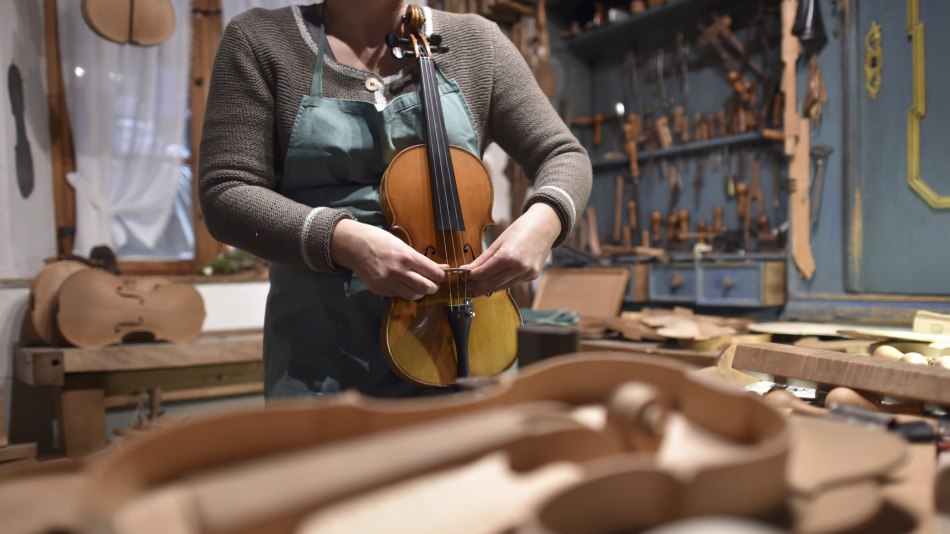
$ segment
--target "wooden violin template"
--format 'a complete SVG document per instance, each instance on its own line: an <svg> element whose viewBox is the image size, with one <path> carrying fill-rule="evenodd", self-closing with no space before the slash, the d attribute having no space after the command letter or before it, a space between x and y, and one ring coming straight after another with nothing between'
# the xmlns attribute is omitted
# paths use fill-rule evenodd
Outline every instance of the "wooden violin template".
<svg viewBox="0 0 950 534"><path fill-rule="evenodd" d="M202 297L190 284L176 283L154 278L121 278L100 269L89 268L73 273L63 282L58 298L57 322L63 337L72 344L81 347L94 347L117 343L138 336L146 339L179 342L190 340L200 333L205 315Z"/></svg>
<svg viewBox="0 0 950 534"><path fill-rule="evenodd" d="M433 52L445 52L441 37L434 35L428 40L422 31L425 22L424 11L418 6L410 4L404 17L402 38L390 33L386 41L397 60L412 55L418 60L426 138L425 144L407 148L395 157L384 174L380 187L382 209L392 232L418 251L439 264L448 265L446 281L437 293L414 301L393 298L382 326L382 351L387 362L398 375L411 382L431 386L450 386L460 377L497 375L513 364L517 350L517 330L521 320L517 306L507 290L484 296L473 296L467 289L468 270L463 267L482 253L482 239L485 228L493 223L491 217L493 195L490 177L482 161L475 155L461 148L449 145L440 98Z"/></svg>
<svg viewBox="0 0 950 534"><path fill-rule="evenodd" d="M97 34L105 39L121 44L133 44L143 46L159 45L170 37L175 27L175 18L174 9L170 0L82 0L82 14L88 26Z"/></svg>

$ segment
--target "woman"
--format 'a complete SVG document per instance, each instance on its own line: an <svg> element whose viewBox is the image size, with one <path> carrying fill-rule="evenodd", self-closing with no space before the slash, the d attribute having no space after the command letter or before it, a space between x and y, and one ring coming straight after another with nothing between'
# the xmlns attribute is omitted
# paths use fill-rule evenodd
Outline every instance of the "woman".
<svg viewBox="0 0 950 534"><path fill-rule="evenodd" d="M323 4L274 10L255 9L235 17L224 32L214 66L201 145L200 198L205 222L215 238L272 261L264 334L265 393L269 398L326 394L354 388L367 395L388 397L424 394L429 391L402 381L388 368L380 353L379 329L385 309L385 297L413 299L435 292L444 279L443 269L387 231L378 200L378 184L387 165L399 150L424 141L417 80L411 62L391 58L383 36L398 29L407 4L401 0L330 0ZM537 276L552 246L564 240L587 201L591 182L590 160L542 94L519 52L494 24L476 15L460 15L427 10L427 32L440 34L451 52L437 56L442 103L450 143L479 155L494 140L534 178L536 190L525 202L524 211L471 266L469 288L478 295L504 289Z"/></svg>

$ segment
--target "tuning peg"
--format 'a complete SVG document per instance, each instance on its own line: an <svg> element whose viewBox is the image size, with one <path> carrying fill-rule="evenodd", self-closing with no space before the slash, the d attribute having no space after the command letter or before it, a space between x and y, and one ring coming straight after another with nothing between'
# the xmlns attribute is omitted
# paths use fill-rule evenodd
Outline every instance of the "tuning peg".
<svg viewBox="0 0 950 534"><path fill-rule="evenodd" d="M401 39L394 33L390 32L385 37L385 42L389 48L394 48L399 47Z"/></svg>

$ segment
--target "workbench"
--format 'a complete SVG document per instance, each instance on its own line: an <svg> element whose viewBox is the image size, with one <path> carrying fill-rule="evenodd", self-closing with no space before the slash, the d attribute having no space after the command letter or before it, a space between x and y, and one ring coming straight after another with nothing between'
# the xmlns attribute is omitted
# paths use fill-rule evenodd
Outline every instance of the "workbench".
<svg viewBox="0 0 950 534"><path fill-rule="evenodd" d="M142 343L115 345L97 348L51 347L21 347L16 350L15 373L17 380L31 386L55 388L56 424L60 432L62 448L67 456L77 458L96 451L106 445L105 410L114 408L137 405L145 400L148 390L159 389L163 401L184 401L263 392L262 336L261 332L242 332L219 335L207 335L185 343Z"/></svg>

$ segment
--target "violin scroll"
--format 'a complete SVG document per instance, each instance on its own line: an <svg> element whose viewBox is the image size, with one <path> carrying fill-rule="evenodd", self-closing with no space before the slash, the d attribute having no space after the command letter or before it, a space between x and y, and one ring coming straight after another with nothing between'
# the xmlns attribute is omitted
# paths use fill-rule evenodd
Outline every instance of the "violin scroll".
<svg viewBox="0 0 950 534"><path fill-rule="evenodd" d="M402 18L403 22L402 34L390 33L386 35L385 41L390 50L391 55L396 59L401 60L408 56L413 57L430 56L435 53L444 53L449 51L448 47L442 46L442 36L435 34L428 37L424 36L425 16L423 9L417 5L413 4L408 6L406 12Z"/></svg>

